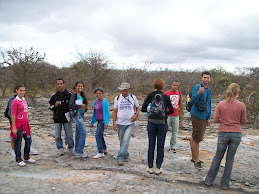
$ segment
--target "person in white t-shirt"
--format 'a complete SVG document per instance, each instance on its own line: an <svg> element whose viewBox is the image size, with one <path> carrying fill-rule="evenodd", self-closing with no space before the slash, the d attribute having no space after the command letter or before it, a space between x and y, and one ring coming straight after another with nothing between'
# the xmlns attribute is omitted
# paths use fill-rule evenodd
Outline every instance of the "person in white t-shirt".
<svg viewBox="0 0 259 194"><path fill-rule="evenodd" d="M120 95L115 97L114 101L113 120L113 127L114 131L118 131L118 134L120 142L120 149L117 158L118 165L122 166L124 163L129 161L129 155L128 150L130 139L135 127L135 122L137 118L140 111L140 109L138 101L135 95L129 94L130 84L126 82L123 82L120 87L117 88L122 91Z"/></svg>

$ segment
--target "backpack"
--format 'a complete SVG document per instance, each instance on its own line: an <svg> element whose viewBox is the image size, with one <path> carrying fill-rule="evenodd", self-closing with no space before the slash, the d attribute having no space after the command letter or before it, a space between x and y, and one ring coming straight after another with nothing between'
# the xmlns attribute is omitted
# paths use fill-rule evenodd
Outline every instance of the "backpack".
<svg viewBox="0 0 259 194"><path fill-rule="evenodd" d="M14 100L17 95L15 95L11 97L8 102L6 109L4 113L4 116L9 119L11 119L11 115L8 114L11 112L11 107L9 107L9 104L11 104L13 100Z"/></svg>
<svg viewBox="0 0 259 194"><path fill-rule="evenodd" d="M191 111L193 104L189 101L191 101L192 93L192 92L188 94L187 93L186 100L186 109L189 113ZM200 85L202 86L201 83ZM207 105L207 100L206 103Z"/></svg>
<svg viewBox="0 0 259 194"><path fill-rule="evenodd" d="M193 105L190 101L191 101L192 93L188 93L190 94L187 94L186 99L186 109L189 113L190 112Z"/></svg>
<svg viewBox="0 0 259 194"><path fill-rule="evenodd" d="M165 124L166 114L166 108L164 99L162 95L163 94L156 94L153 98L151 102L150 113L148 117L148 119L151 123L156 124Z"/></svg>
<svg viewBox="0 0 259 194"><path fill-rule="evenodd" d="M4 113L4 116L9 119L11 118L8 113L9 109L9 102Z"/></svg>

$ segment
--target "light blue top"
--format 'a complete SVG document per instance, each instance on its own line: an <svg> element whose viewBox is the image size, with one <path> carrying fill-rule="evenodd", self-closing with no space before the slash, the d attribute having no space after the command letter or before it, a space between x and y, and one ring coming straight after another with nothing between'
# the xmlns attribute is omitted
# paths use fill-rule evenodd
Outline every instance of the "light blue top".
<svg viewBox="0 0 259 194"><path fill-rule="evenodd" d="M82 100L83 103L83 98L78 94L77 95L77 100ZM86 112L84 111L83 111L80 109L78 109L77 112L84 113Z"/></svg>
<svg viewBox="0 0 259 194"><path fill-rule="evenodd" d="M193 87L191 101L190 101L193 105L190 114L200 119L205 120L210 120L211 116L211 90L207 87L206 89L202 83L201 84L197 84ZM206 98L208 97L207 104L207 110L205 111L198 111L197 105L200 104L206 104ZM197 93L199 89L200 85L205 89L203 93L199 96ZM208 96L207 95L208 93Z"/></svg>
<svg viewBox="0 0 259 194"><path fill-rule="evenodd" d="M108 127L109 119L109 104L108 102L104 97L102 105L103 109L103 119L104 125L107 125ZM97 100L96 99L93 105L93 112L92 119L90 125L94 125L94 124L96 121L96 112L94 108L95 106L95 104Z"/></svg>

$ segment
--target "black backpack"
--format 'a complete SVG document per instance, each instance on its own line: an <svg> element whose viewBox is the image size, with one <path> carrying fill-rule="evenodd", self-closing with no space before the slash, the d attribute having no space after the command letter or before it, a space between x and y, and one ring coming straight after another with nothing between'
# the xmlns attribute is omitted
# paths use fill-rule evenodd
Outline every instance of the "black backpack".
<svg viewBox="0 0 259 194"><path fill-rule="evenodd" d="M186 97L186 109L189 113L190 112L193 105L190 101L192 96L192 93L189 93Z"/></svg>
<svg viewBox="0 0 259 194"><path fill-rule="evenodd" d="M156 124L165 124L166 114L166 107L164 99L162 95L163 94L156 94L153 98L151 102L150 113L148 117L148 119L151 123Z"/></svg>
<svg viewBox="0 0 259 194"><path fill-rule="evenodd" d="M11 118L8 113L9 109L9 102L4 113L5 117L9 119Z"/></svg>

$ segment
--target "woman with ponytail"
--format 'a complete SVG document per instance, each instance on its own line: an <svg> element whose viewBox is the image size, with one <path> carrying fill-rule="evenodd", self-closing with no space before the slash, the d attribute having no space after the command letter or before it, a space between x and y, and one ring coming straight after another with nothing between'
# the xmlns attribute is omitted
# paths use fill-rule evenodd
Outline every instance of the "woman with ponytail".
<svg viewBox="0 0 259 194"><path fill-rule="evenodd" d="M76 110L76 113L73 119L76 124L75 144L75 154L77 158L86 158L87 156L87 154L83 152L85 145L86 131L84 121L84 114L87 110L87 101L85 95L83 91L83 83L81 82L76 82L75 86L76 92L71 95L69 104L69 108L73 110Z"/></svg>
<svg viewBox="0 0 259 194"><path fill-rule="evenodd" d="M246 105L236 99L238 96L240 88L238 84L232 82L228 87L226 94L226 100L220 102L217 107L213 120L214 123L220 123L218 131L218 139L216 155L215 155L209 171L207 175L205 180L205 184L210 185L212 184L218 172L220 165L222 159L227 149L225 168L220 184L222 189L229 189L229 182L234 160L235 153L241 141L242 133L241 125L245 125L247 120L246 115Z"/></svg>

